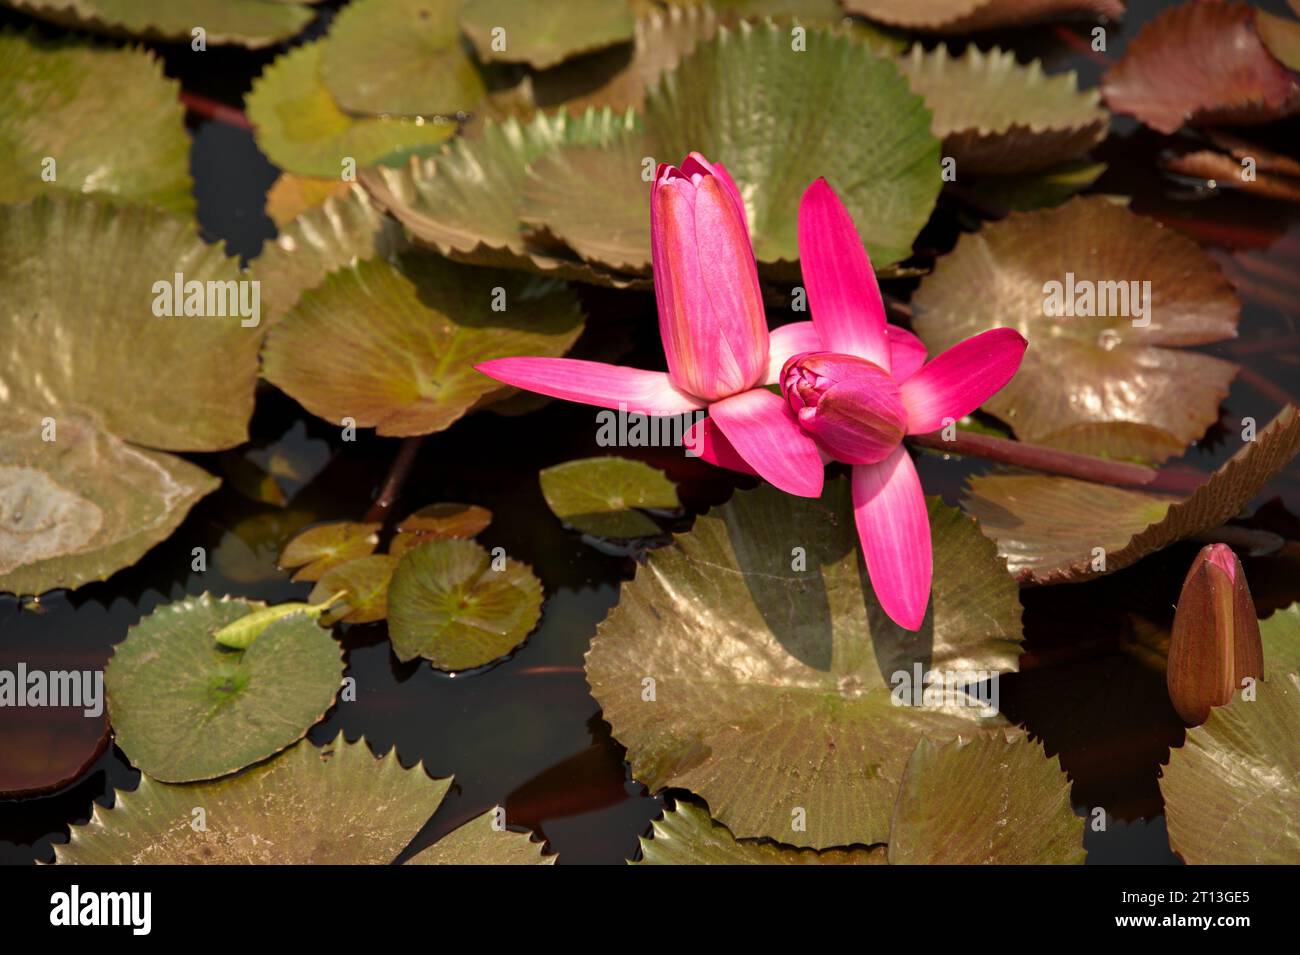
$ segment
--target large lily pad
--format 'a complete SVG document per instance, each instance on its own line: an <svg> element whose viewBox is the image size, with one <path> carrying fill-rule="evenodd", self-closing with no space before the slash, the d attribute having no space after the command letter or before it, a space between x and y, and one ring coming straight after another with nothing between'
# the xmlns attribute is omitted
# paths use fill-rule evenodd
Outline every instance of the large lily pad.
<svg viewBox="0 0 1300 955"><path fill-rule="evenodd" d="M632 40L635 22L629 0L567 0L563 3L538 3L533 0L465 0L459 22L482 60L526 63L538 69L548 68L574 56Z"/></svg>
<svg viewBox="0 0 1300 955"><path fill-rule="evenodd" d="M472 110L484 96L484 85L477 66L462 45L457 19L462 0L355 0L339 12L331 27L320 64L323 78L336 103L348 113L402 116L448 115Z"/></svg>
<svg viewBox="0 0 1300 955"><path fill-rule="evenodd" d="M495 812L489 810L457 828L433 845L419 852L406 863L412 865L554 865L558 858L555 854L543 854L544 843L533 841L529 833L494 828Z"/></svg>
<svg viewBox="0 0 1300 955"><path fill-rule="evenodd" d="M1300 676L1293 672L1273 675L1256 686L1256 700L1242 700L1240 693L1230 705L1214 708L1205 724L1188 731L1185 746L1173 750L1160 783L1165 802L1170 844L1188 864L1295 864L1300 861L1300 832L1294 822L1300 815L1300 718Z"/></svg>
<svg viewBox="0 0 1300 955"><path fill-rule="evenodd" d="M297 34L314 16L306 4L316 0L304 0L302 5L288 0L99 0L2 0L6 5L57 24L90 30L110 35L174 42L191 42L193 28L203 26L207 43L231 44L254 48L268 46Z"/></svg>
<svg viewBox="0 0 1300 955"><path fill-rule="evenodd" d="M1137 490L1118 488L1067 478L1001 471L974 477L962 508L979 520L982 531L996 541L1011 573L1022 583L1048 584L1070 582L1119 570L1168 545L1216 527L1237 515L1300 450L1300 415L1290 406L1189 496L1181 500ZM1095 547L1104 550L1104 569L1095 566Z"/></svg>
<svg viewBox="0 0 1300 955"><path fill-rule="evenodd" d="M498 570L492 555L472 540L443 539L426 542L404 553L394 570L388 596L389 631L395 655L404 662L421 656L443 671L457 671L482 666L516 649L533 629L541 616L542 586L526 564L507 559Z"/></svg>
<svg viewBox="0 0 1300 955"><path fill-rule="evenodd" d="M678 510L681 506L674 483L660 471L642 462L614 455L566 462L543 470L538 474L543 495L552 512L565 524L582 532L605 538L629 539L661 534L661 527L642 511L646 509Z"/></svg>
<svg viewBox="0 0 1300 955"><path fill-rule="evenodd" d="M223 776L270 756L302 738L332 705L343 676L342 648L306 614L294 614L271 624L245 650L230 650L213 640L214 631L256 610L260 605L233 599L214 600L205 594L159 608L130 630L104 670L109 715L118 745L135 765L152 778L165 782L186 782Z"/></svg>
<svg viewBox="0 0 1300 955"><path fill-rule="evenodd" d="M767 486L740 494L698 519L693 530L651 554L596 635L586 661L588 681L616 738L626 745L634 776L653 789L685 787L705 797L714 815L738 837L764 837L816 847L884 842L904 767L921 735L944 739L998 722L957 694L926 706L892 704L895 675L921 669L956 672L1015 670L1018 658L1020 605L1014 583L972 521L934 500L930 505L934 550L933 600L919 634L901 630L884 615L866 581L845 480L834 480L819 500L793 498Z"/></svg>
<svg viewBox="0 0 1300 955"><path fill-rule="evenodd" d="M1017 376L982 407L1009 424L1021 439L1049 445L1077 447L1079 429L1088 430L1091 453L1130 453L1138 446L1147 460L1157 460L1197 439L1218 419L1218 407L1237 368L1233 364L1181 348L1234 337L1239 316L1239 303L1216 265L1192 240L1099 197L1074 199L1057 208L1016 214L961 238L952 253L941 258L913 297L914 328L934 354L988 328L1013 327L1030 342ZM1048 300L1057 288L1076 314L1045 315L1059 304ZM1090 290L1092 317L1082 296ZM1150 302L1137 314L1147 288Z"/></svg>
<svg viewBox="0 0 1300 955"><path fill-rule="evenodd" d="M1124 58L1106 73L1101 88L1111 110L1133 115L1160 132L1171 133L1186 123L1231 125L1265 122L1293 113L1300 105L1300 84L1292 73L1268 51L1256 27L1256 9L1248 4L1218 0L1202 0L1169 7L1150 20L1126 47Z"/></svg>
<svg viewBox="0 0 1300 955"><path fill-rule="evenodd" d="M351 417L359 427L375 427L381 435L410 436L443 430L467 412L479 398L501 388L496 382L474 370L474 364L492 358L520 355L561 355L576 341L584 318L575 295L561 283L488 269L475 269L428 256L407 255L400 258L401 269L375 258L331 273L322 285L303 294L295 307L270 330L263 355L264 376L317 415L335 423Z"/></svg>
<svg viewBox="0 0 1300 955"><path fill-rule="evenodd" d="M56 189L105 195L123 201L144 201L181 213L191 213L194 204L189 173L189 140L184 129L184 111L179 101L179 83L164 76L161 65L147 50L76 46L7 31L0 33L0 152L6 155L7 174L0 180L0 202L16 202ZM52 171L53 181L42 177Z"/></svg>
<svg viewBox="0 0 1300 955"><path fill-rule="evenodd" d="M932 130L944 140L943 154L954 159L959 177L1019 173L1041 170L1085 153L1105 137L1109 119L1096 90L1079 91L1075 73L1046 75L1039 60L1021 66L1012 52L994 48L986 52L972 45L961 56L953 57L942 44L928 54L919 43L900 62L913 90L921 94L933 113Z"/></svg>
<svg viewBox="0 0 1300 955"><path fill-rule="evenodd" d="M841 0L845 9L877 21L904 28L951 33L964 33L1014 25L1021 25L1080 13L1116 19L1123 15L1125 5L1119 0Z"/></svg>
<svg viewBox="0 0 1300 955"><path fill-rule="evenodd" d="M1294 604L1273 613L1269 618L1260 621L1260 625L1265 667L1265 679L1271 679L1292 672L1300 672L1300 604Z"/></svg>
<svg viewBox="0 0 1300 955"><path fill-rule="evenodd" d="M303 740L285 753L235 776L192 785L168 785L145 775L134 792L116 791L114 809L95 804L91 820L85 826L72 825L69 844L55 846L56 862L84 864L390 864L435 811L451 786L451 778L431 779L420 764L404 770L394 750L376 760L364 740L349 744L341 735L321 749Z"/></svg>
<svg viewBox="0 0 1300 955"><path fill-rule="evenodd" d="M1047 758L1041 745L1022 737L1008 738L999 733L941 745L922 738L909 761L896 804L889 839L888 855L890 864L1082 864L1085 856L1083 844L1084 821L1072 812L1069 781L1055 757Z"/></svg>
<svg viewBox="0 0 1300 955"><path fill-rule="evenodd" d="M311 176L339 177L350 160L355 170L401 151L437 145L456 132L455 120L357 117L345 113L335 102L322 79L322 42L318 41L292 49L275 60L254 83L246 99L247 114L254 125L257 143L270 160L281 169Z"/></svg>
<svg viewBox="0 0 1300 955"><path fill-rule="evenodd" d="M790 30L769 22L721 30L663 77L646 96L643 132L625 134L607 147L569 146L540 157L530 168L519 215L528 226L563 240L583 258L622 271L647 270L650 264L649 177L655 162L679 162L693 149L724 163L744 194L756 256L764 263L791 262L798 258L796 230L798 200L809 182L824 174L851 211L876 266L888 265L909 255L914 237L928 218L940 186L939 143L929 130L929 113L890 60L848 36L826 29L808 30L805 51L793 50Z"/></svg>

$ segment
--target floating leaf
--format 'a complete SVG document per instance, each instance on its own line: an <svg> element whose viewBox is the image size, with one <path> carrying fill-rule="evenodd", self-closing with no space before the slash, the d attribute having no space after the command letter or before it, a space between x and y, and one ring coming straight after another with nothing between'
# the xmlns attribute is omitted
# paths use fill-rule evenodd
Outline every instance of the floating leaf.
<svg viewBox="0 0 1300 955"><path fill-rule="evenodd" d="M396 529L401 532L442 539L467 539L475 537L491 524L492 512L480 506L454 503L437 503L422 508L409 515L398 524Z"/></svg>
<svg viewBox="0 0 1300 955"><path fill-rule="evenodd" d="M386 618L388 611L388 589L397 561L395 555L377 554L355 559L327 570L321 577L309 595L309 602L315 604L327 601L340 593L344 595L338 603L321 617L321 622L327 626L344 621L355 624L375 622Z"/></svg>
<svg viewBox="0 0 1300 955"><path fill-rule="evenodd" d="M327 198L345 196L351 188L349 182L340 177L330 178L302 176L295 173L282 173L268 189L265 205L266 214L274 222L278 229L282 229L300 215L321 205Z"/></svg>
<svg viewBox="0 0 1300 955"><path fill-rule="evenodd" d="M404 662L421 656L443 671L458 671L485 665L517 648L537 624L541 614L542 586L526 564L508 559L501 570L496 568L493 556L474 541L449 539L428 541L406 552L397 564L389 591L389 631L395 655Z"/></svg>
<svg viewBox="0 0 1300 955"><path fill-rule="evenodd" d="M1117 571L1170 544L1218 526L1237 515L1300 450L1300 415L1290 406L1183 501L1141 491L1106 486L1073 479L1030 474L999 472L973 477L962 508L979 520L981 529L996 542L1010 572L1022 583L1050 584L1068 582ZM1098 547L1104 552L1104 568L1095 566Z"/></svg>
<svg viewBox="0 0 1300 955"><path fill-rule="evenodd" d="M638 864L663 865L871 865L886 863L884 846L824 849L802 849L767 841L737 840L726 827L711 819L706 809L692 802L675 799L673 808L665 811L652 825L652 837L640 837L641 855Z"/></svg>
<svg viewBox="0 0 1300 955"><path fill-rule="evenodd" d="M1262 10L1256 10L1255 29L1264 45L1275 58L1292 71L1300 71L1300 24L1293 20L1272 15Z"/></svg>
<svg viewBox="0 0 1300 955"><path fill-rule="evenodd" d="M1091 186L1107 169L1106 163L1074 160L1035 173L984 179L976 184L975 189L980 198L996 206L1013 211L1027 211L1059 205L1077 193Z"/></svg>
<svg viewBox="0 0 1300 955"><path fill-rule="evenodd" d="M420 764L404 770L393 750L381 759L374 758L364 740L349 744L341 735L321 749L304 740L276 758L236 776L193 785L167 785L145 775L134 792L116 791L112 810L97 804L87 825L72 825L70 842L55 846L56 862L84 864L390 864L437 809L453 780L431 779ZM196 809L203 809L205 827L193 827Z"/></svg>
<svg viewBox="0 0 1300 955"><path fill-rule="evenodd" d="M662 528L641 510L645 509L678 510L681 506L675 484L660 471L642 462L614 455L571 461L542 470L539 475L543 495L552 512L565 524L585 533L605 538L632 539L661 534Z"/></svg>
<svg viewBox="0 0 1300 955"><path fill-rule="evenodd" d="M1171 751L1169 763L1160 782L1171 846L1188 864L1295 864L1300 861L1300 833L1294 822L1300 815L1300 718L1300 676L1293 672L1273 675L1255 687L1256 700L1237 698L1227 706L1214 708L1205 724L1188 731L1185 746Z"/></svg>
<svg viewBox="0 0 1300 955"><path fill-rule="evenodd" d="M519 215L526 225L562 240L583 258L622 271L643 271L650 267L649 180L656 162L679 162L693 149L724 163L744 194L756 256L763 264L797 260L797 202L808 183L825 174L848 206L877 267L908 257L914 237L928 218L940 186L938 142L929 130L929 115L920 97L913 94L893 63L852 38L825 29L808 31L806 51L793 52L788 31L774 24L742 24L735 30L720 29L713 39L700 45L646 95L644 132L626 134L606 147L568 146L542 156L530 167Z"/></svg>
<svg viewBox="0 0 1300 955"><path fill-rule="evenodd" d="M559 859L555 854L543 855L544 843L534 842L529 834L493 827L495 811L488 811L457 828L433 845L419 852L406 863L412 865L552 865Z"/></svg>
<svg viewBox="0 0 1300 955"><path fill-rule="evenodd" d="M340 11L331 26L321 59L321 76L338 106L349 113L403 116L436 116L473 110L485 92L477 66L462 46L456 17L462 0L355 0Z"/></svg>
<svg viewBox="0 0 1300 955"><path fill-rule="evenodd" d="M819 847L883 842L904 767L921 734L943 739L998 723L960 694L925 706L893 705L891 689L919 669L956 673L1013 671L1018 659L1020 606L1015 585L971 520L933 500L929 507L934 549L933 599L920 633L901 630L886 617L866 583L846 481L833 479L820 501L792 497L766 486L742 493L698 518L692 531L651 553L598 631L586 660L588 681L616 738L627 747L633 775L653 790L681 786L705 797L715 817L739 837L764 836ZM806 831L791 831L797 809L805 811Z"/></svg>
<svg viewBox="0 0 1300 955"><path fill-rule="evenodd" d="M1076 198L1057 208L1013 215L960 238L953 252L941 258L913 297L914 328L934 354L990 327L1009 326L1023 334L1030 344L1016 377L982 407L1008 423L1022 440L1070 447L1073 429L1089 428L1093 454L1107 449L1095 426L1106 425L1126 453L1143 444L1144 457L1157 461L1199 437L1218 419L1218 407L1237 368L1233 364L1181 348L1233 338L1239 316L1239 303L1217 266L1192 240L1099 197ZM1047 314L1065 304L1075 314Z"/></svg>
<svg viewBox="0 0 1300 955"><path fill-rule="evenodd" d="M1238 159L1210 150L1198 150L1160 158L1161 167L1179 175L1207 181L1210 189L1238 189L1251 194L1293 202L1300 202L1300 179L1258 171L1248 179L1245 174L1247 169Z"/></svg>
<svg viewBox="0 0 1300 955"><path fill-rule="evenodd" d="M1047 758L1041 745L1020 737L1009 739L998 733L939 745L924 737L909 760L900 789L889 837L888 855L890 864L1034 864L1082 864L1084 823L1071 809L1069 780L1061 770L1057 757Z"/></svg>
<svg viewBox="0 0 1300 955"><path fill-rule="evenodd" d="M160 62L144 50L77 46L40 39L34 35L0 31L0 152L6 156L6 174L0 181L0 202L15 202L61 188L76 193L95 193L118 200L148 202L179 213L190 213L194 206L189 169L189 140L186 134L178 83L164 76Z"/></svg>
<svg viewBox="0 0 1300 955"><path fill-rule="evenodd" d="M410 436L443 430L467 412L480 397L500 389L498 383L474 370L474 365L490 358L524 355L561 355L576 341L584 318L575 295L561 283L492 270L468 268L432 256L401 256L399 268L374 258L331 273L321 286L307 291L269 333L263 355L263 375L315 414L334 423L347 417L386 436Z"/></svg>
<svg viewBox="0 0 1300 955"><path fill-rule="evenodd" d="M1300 672L1300 604L1295 604L1274 612L1269 618L1259 621L1264 651L1265 679L1274 679L1291 672Z"/></svg>
<svg viewBox="0 0 1300 955"><path fill-rule="evenodd" d="M483 61L523 62L541 70L574 56L632 40L635 23L631 7L626 0L567 0L563 3L538 3L533 0L465 0L459 22ZM502 40L500 49L495 41L499 35Z"/></svg>
<svg viewBox="0 0 1300 955"><path fill-rule="evenodd" d="M1124 14L1124 4L1119 0L841 0L845 9L877 21L903 28L954 33L966 33L1013 25L1021 25L1080 13L1112 19L1119 19Z"/></svg>
<svg viewBox="0 0 1300 955"><path fill-rule="evenodd" d="M1102 81L1103 96L1113 111L1133 115L1159 132L1172 133L1186 123L1211 125L1267 122L1292 113L1300 106L1300 83L1262 42L1256 24L1257 11L1247 4L1214 0L1203 0L1167 8L1150 20L1128 44L1123 59L1108 71Z"/></svg>
<svg viewBox="0 0 1300 955"><path fill-rule="evenodd" d="M272 162L283 170L319 177L337 177L351 165L354 170L401 151L439 144L457 131L455 121L355 117L341 111L321 79L322 42L315 42L295 47L276 59L255 82L245 101L248 115L255 127L257 144Z"/></svg>
<svg viewBox="0 0 1300 955"><path fill-rule="evenodd" d="M1085 153L1105 137L1109 116L1099 105L1098 91L1079 91L1075 72L1053 75L1045 74L1038 59L1027 65L1018 64L1014 53L996 47L986 52L972 45L954 58L942 44L928 54L919 43L899 63L913 90L922 95L933 114L932 129L943 141L944 156L954 158L959 176L1021 173L1041 170Z"/></svg>
<svg viewBox="0 0 1300 955"><path fill-rule="evenodd" d="M214 44L233 44L253 48L268 46L297 34L314 16L308 7L286 0L271 2L264 0L3 0L4 4L56 24L90 30L114 36L189 43L196 25L204 28L206 42Z"/></svg>
<svg viewBox="0 0 1300 955"><path fill-rule="evenodd" d="M135 766L154 779L166 782L186 782L220 777L270 756L302 738L332 705L343 676L342 648L306 614L292 615L270 625L245 651L227 649L214 642L214 632L259 608L245 600L212 599L207 594L161 607L130 630L104 669L108 708L117 743Z"/></svg>
<svg viewBox="0 0 1300 955"><path fill-rule="evenodd" d="M313 526L299 533L285 547L279 559L280 566L291 569L298 568L292 579L296 581L318 581L326 571L341 564L372 554L378 545L378 533L382 525L377 523L342 521Z"/></svg>

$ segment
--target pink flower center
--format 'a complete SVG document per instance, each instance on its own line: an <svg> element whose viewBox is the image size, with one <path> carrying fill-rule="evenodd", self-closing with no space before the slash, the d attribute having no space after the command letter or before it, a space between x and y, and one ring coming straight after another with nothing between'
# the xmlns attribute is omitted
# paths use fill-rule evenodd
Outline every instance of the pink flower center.
<svg viewBox="0 0 1300 955"><path fill-rule="evenodd" d="M907 416L897 385L888 372L871 362L854 356L826 352L797 354L785 363L780 378L783 394L802 426L836 459L851 464L870 464L883 460L898 446L906 432Z"/></svg>

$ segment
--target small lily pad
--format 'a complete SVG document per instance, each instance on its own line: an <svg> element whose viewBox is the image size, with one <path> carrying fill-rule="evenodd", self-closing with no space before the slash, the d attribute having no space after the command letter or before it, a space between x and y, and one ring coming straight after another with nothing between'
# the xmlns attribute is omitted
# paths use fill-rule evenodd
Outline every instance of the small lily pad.
<svg viewBox="0 0 1300 955"><path fill-rule="evenodd" d="M133 763L150 777L163 782L187 782L223 776L270 756L302 738L332 705L343 676L342 648L305 614L289 616L269 626L245 651L231 650L216 644L212 633L257 609L258 605L242 600L215 600L205 595L161 607L130 630L104 670L108 709L118 745Z"/></svg>
<svg viewBox="0 0 1300 955"><path fill-rule="evenodd" d="M540 471L539 478L543 495L552 512L566 525L593 536L616 539L634 539L662 534L661 526L641 511L645 509L679 510L681 506L675 484L660 471L643 462L615 456L607 456L566 462Z"/></svg>
<svg viewBox="0 0 1300 955"><path fill-rule="evenodd" d="M263 354L263 375L318 416L335 423L348 418L385 436L409 436L442 431L466 413L484 395L500 390L500 384L474 370L474 365L490 358L524 355L563 355L582 332L583 315L574 292L559 282L488 269L472 268L429 256L402 255L398 267L375 258L332 272L321 285L304 293L296 305L270 330Z"/></svg>
<svg viewBox="0 0 1300 955"><path fill-rule="evenodd" d="M440 539L467 539L475 537L491 524L492 512L480 506L454 503L437 503L421 508L404 518L397 526L398 532L415 534Z"/></svg>
<svg viewBox="0 0 1300 955"><path fill-rule="evenodd" d="M4 4L53 23L103 33L111 36L191 43L195 27L203 27L206 41L215 45L230 44L253 48L269 46L299 33L314 16L307 4L315 1L267 0L3 0Z"/></svg>
<svg viewBox="0 0 1300 955"><path fill-rule="evenodd" d="M349 183L340 177L330 178L302 176L295 173L282 173L268 189L265 205L266 214L274 222L278 229L282 229L302 214L321 205L327 198L346 195L350 187Z"/></svg>
<svg viewBox="0 0 1300 955"><path fill-rule="evenodd" d="M544 843L533 841L530 833L494 828L495 812L488 811L457 828L434 844L422 850L406 863L410 865L554 865L558 858L555 854L544 854Z"/></svg>
<svg viewBox="0 0 1300 955"><path fill-rule="evenodd" d="M903 28L950 33L966 33L1029 23L1080 14L1117 19L1124 14L1123 0L1036 0L1030 4L1022 0L841 0L846 10L880 22Z"/></svg>
<svg viewBox="0 0 1300 955"><path fill-rule="evenodd" d="M385 619L388 613L388 596L389 586L398 558L387 554L376 554L355 559L329 569L322 575L309 595L309 602L314 604L327 601L341 592L344 597L321 616L321 623L329 627L338 622L357 624L374 622Z"/></svg>
<svg viewBox="0 0 1300 955"><path fill-rule="evenodd" d="M481 60L526 63L538 69L548 68L574 56L629 41L633 36L635 20L628 0L567 0L563 3L539 3L534 0L465 0L460 15L461 26L472 42Z"/></svg>
<svg viewBox="0 0 1300 955"><path fill-rule="evenodd" d="M421 656L443 671L458 671L485 665L519 647L541 618L542 586L526 564L508 559L498 570L492 555L474 541L448 539L428 541L404 553L394 570L389 593L389 631L395 655L404 662Z"/></svg>
<svg viewBox="0 0 1300 955"><path fill-rule="evenodd" d="M372 554L378 545L378 533L382 524L343 521L314 526L299 533L285 546L279 561L281 566L289 569L298 568L292 578L296 581L318 581L326 571L341 564Z"/></svg>
<svg viewBox="0 0 1300 955"><path fill-rule="evenodd" d="M1215 707L1205 723L1188 731L1185 746L1173 750L1159 785L1165 800L1170 845L1189 864L1300 864L1300 833L1294 822L1300 815L1300 718L1300 676L1293 672L1273 674L1255 686L1256 700L1243 699L1240 693L1229 706Z"/></svg>

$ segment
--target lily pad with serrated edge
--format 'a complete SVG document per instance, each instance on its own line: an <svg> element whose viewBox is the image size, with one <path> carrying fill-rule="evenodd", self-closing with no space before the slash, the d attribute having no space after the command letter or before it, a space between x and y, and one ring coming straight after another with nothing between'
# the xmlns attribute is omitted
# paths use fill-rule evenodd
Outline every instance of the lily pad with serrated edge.
<svg viewBox="0 0 1300 955"><path fill-rule="evenodd" d="M675 484L657 469L643 462L615 456L608 456L570 461L542 470L539 479L543 495L552 512L566 525L588 534L611 539L633 539L661 534L662 528L641 510L678 510L681 506Z"/></svg>
<svg viewBox="0 0 1300 955"><path fill-rule="evenodd" d="M916 666L945 671L1014 671L1021 637L1018 589L972 521L934 499L928 504L935 552L931 606L919 633L901 630L885 617L865 578L846 480L831 480L820 500L791 497L767 486L742 493L698 518L692 530L650 554L595 637L586 660L587 679L615 737L626 746L633 776L654 791L669 786L689 789L706 799L715 817L740 838L764 836L819 848L886 841L894 798L908 758L922 734L942 739L1000 723L961 697L925 707L892 705L893 677ZM807 831L792 832L793 812L802 808Z"/></svg>
<svg viewBox="0 0 1300 955"><path fill-rule="evenodd" d="M474 370L474 365L491 358L524 355L563 355L582 332L584 317L575 294L560 282L513 273L465 266L428 256L404 255L397 266L373 258L331 273L321 285L304 293L294 307L269 332L263 354L263 375L316 415L334 423L346 417L385 436L410 436L441 431L461 417L483 396L502 388L498 383Z"/></svg>
<svg viewBox="0 0 1300 955"><path fill-rule="evenodd" d="M1079 91L1075 73L1046 75L1039 60L1019 65L1013 52L995 47L985 52L972 45L960 56L951 56L943 45L928 53L918 43L899 63L913 90L922 95L933 114L932 129L943 141L944 156L954 158L958 176L1003 175L1038 171L1084 154L1105 137L1109 115L1100 106L1097 90Z"/></svg>
<svg viewBox="0 0 1300 955"><path fill-rule="evenodd" d="M1288 408L1210 476L1206 483L1181 500L1132 489L1112 487L1068 478L1003 471L972 477L962 508L979 520L982 531L996 542L1009 570L1021 583L1048 584L1072 582L1119 570L1168 545L1216 527L1237 515L1300 450L1300 417L1293 406ZM1094 568L1096 547L1104 551L1104 568Z"/></svg>
<svg viewBox="0 0 1300 955"><path fill-rule="evenodd" d="M41 39L31 33L1 32L0 37L0 151L6 155L7 174L0 179L0 202L15 202L59 189L80 193L95 193L119 202L144 201L184 215L193 211L194 203L189 168L189 144L177 82L164 76L161 63L145 50L100 48Z"/></svg>
<svg viewBox="0 0 1300 955"><path fill-rule="evenodd" d="M630 3L625 0L567 0L563 3L538 3L533 0L465 0L460 11L460 25L473 44L481 60L525 63L537 69L546 69L574 56L630 41L633 37L635 21Z"/></svg>
<svg viewBox="0 0 1300 955"><path fill-rule="evenodd" d="M136 767L158 782L187 782L223 776L270 756L302 738L333 704L344 673L341 647L306 614L295 614L271 624L246 650L232 650L215 643L213 632L263 606L243 600L210 598L207 594L161 607L128 631L126 640L118 645L104 672L107 705L117 744Z"/></svg>
<svg viewBox="0 0 1300 955"><path fill-rule="evenodd" d="M283 170L311 176L336 177L347 171L349 162L355 170L401 151L435 145L455 135L455 121L351 116L339 108L321 78L322 41L293 48L276 59L254 83L246 99L247 116L254 125L257 144L271 162Z"/></svg>
<svg viewBox="0 0 1300 955"><path fill-rule="evenodd" d="M880 22L903 28L950 33L964 33L1014 25L1022 25L1080 13L1117 20L1124 12L1124 3L1120 0L841 0L846 10Z"/></svg>
<svg viewBox="0 0 1300 955"><path fill-rule="evenodd" d="M1158 131L1171 134L1186 123L1201 125L1263 123L1294 113L1300 106L1300 82L1265 46L1256 27L1256 9L1245 3L1204 0L1168 7L1146 23L1126 47L1123 58L1108 70L1102 81L1103 96L1112 111L1132 115Z"/></svg>
<svg viewBox="0 0 1300 955"><path fill-rule="evenodd" d="M1084 821L1072 812L1069 781L1055 756L1048 759L1041 744L1019 736L1011 739L996 733L940 745L926 738L920 740L908 763L894 810L887 853L890 864L992 864L1005 865L1082 864L1086 854L1083 847Z"/></svg>
<svg viewBox="0 0 1300 955"><path fill-rule="evenodd" d="M1173 749L1160 781L1171 847L1189 864L1295 864L1300 861L1300 832L1294 824L1300 813L1300 720L1300 677L1294 672L1273 674L1255 685L1255 700L1243 699L1240 692L1228 706L1214 707L1205 723L1188 731L1184 747Z"/></svg>
<svg viewBox="0 0 1300 955"><path fill-rule="evenodd" d="M320 73L335 102L347 113L393 116L445 116L473 110L484 96L484 84L477 65L463 46L456 17L462 0L355 0L339 12L324 43Z"/></svg>
<svg viewBox="0 0 1300 955"><path fill-rule="evenodd" d="M206 42L216 45L228 44L254 48L269 46L299 33L315 15L308 7L283 0L271 3L260 0L3 0L5 5L56 24L90 30L112 36L191 43L195 27L204 27Z"/></svg>
<svg viewBox="0 0 1300 955"><path fill-rule="evenodd" d="M680 163L691 150L725 165L744 196L756 256L761 263L792 262L798 258L796 231L798 201L809 182L824 175L845 201L876 266L886 266L910 255L913 239L928 219L940 187L939 144L929 129L929 113L892 61L846 35L827 29L808 30L805 51L793 51L789 31L775 24L742 22L735 30L720 29L711 40L701 43L646 94L643 131L625 134L606 146L568 146L547 153L530 166L519 213L526 226L564 242L585 260L622 271L645 271L650 265L649 195L656 162Z"/></svg>
<svg viewBox="0 0 1300 955"><path fill-rule="evenodd" d="M397 557L387 554L375 554L357 558L331 568L322 575L309 595L309 602L315 604L326 602L341 592L344 596L320 617L322 624L330 626L338 622L357 624L374 622L385 619L388 613L388 590L397 561Z"/></svg>
<svg viewBox="0 0 1300 955"><path fill-rule="evenodd" d="M372 554L378 545L378 533L382 525L377 523L342 521L318 525L302 531L289 541L281 554L279 562L281 566L290 569L297 568L292 579L296 581L318 581L325 572L343 563Z"/></svg>
<svg viewBox="0 0 1300 955"><path fill-rule="evenodd" d="M495 828L493 824L495 813L489 810L460 826L434 844L420 851L405 864L412 865L554 865L558 858L556 854L544 854L545 843L533 841L530 833Z"/></svg>
<svg viewBox="0 0 1300 955"><path fill-rule="evenodd" d="M543 587L525 563L507 559L503 570L494 569L492 555L474 541L448 539L425 542L403 554L394 571L388 597L389 632L395 655L404 662L421 656L443 671L457 671L482 666L505 655L521 645L540 619Z"/></svg>
<svg viewBox="0 0 1300 955"><path fill-rule="evenodd" d="M400 167L373 166L361 171L359 180L379 206L397 218L416 241L454 259L474 264L524 269L584 281L602 281L593 268L528 242L521 230L518 209L528 164L560 143L604 143L635 124L635 114L591 109L580 115L540 114L526 124L513 119L485 123L478 137L456 139L435 156L423 159L415 157ZM609 276L607 284L620 284L619 276Z"/></svg>
<svg viewBox="0 0 1300 955"><path fill-rule="evenodd" d="M1008 423L1020 439L1048 445L1070 444L1072 428L1088 427L1093 454L1106 451L1095 426L1113 426L1126 453L1143 437L1135 425L1155 429L1144 456L1155 462L1200 437L1214 421L1238 366L1185 348L1235 337L1240 303L1213 260L1192 240L1100 197L1074 198L1060 207L1010 216L959 239L952 253L941 257L913 297L914 329L934 355L973 335L1001 325L1017 329L1030 343L1017 375L982 408ZM1075 289L1093 289L1095 311L1101 297L1107 316L1048 316L1049 282L1059 283L1063 297L1072 274ZM1151 298L1143 319L1136 318L1135 294L1139 299L1148 280Z"/></svg>

